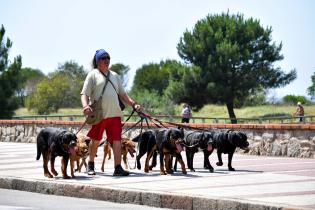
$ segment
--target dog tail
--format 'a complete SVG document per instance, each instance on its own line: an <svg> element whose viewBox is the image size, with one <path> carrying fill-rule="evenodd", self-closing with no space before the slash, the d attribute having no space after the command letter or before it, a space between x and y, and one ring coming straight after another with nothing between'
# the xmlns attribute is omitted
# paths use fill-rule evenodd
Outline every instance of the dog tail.
<svg viewBox="0 0 315 210"><path fill-rule="evenodd" d="M37 145L36 143L37 147L37 153L36 160L39 160L41 155L40 146L39 148L38 138L37 141Z"/></svg>
<svg viewBox="0 0 315 210"><path fill-rule="evenodd" d="M140 135L137 136L132 139L133 142L138 142L140 137Z"/></svg>

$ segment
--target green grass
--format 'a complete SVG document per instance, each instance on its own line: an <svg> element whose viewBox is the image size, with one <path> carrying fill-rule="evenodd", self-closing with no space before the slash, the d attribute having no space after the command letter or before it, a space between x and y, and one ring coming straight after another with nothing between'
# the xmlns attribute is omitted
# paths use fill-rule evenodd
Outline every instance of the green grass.
<svg viewBox="0 0 315 210"><path fill-rule="evenodd" d="M62 108L57 111L59 112L54 113L49 114L51 115L63 115L82 114L82 109L80 108ZM39 115L32 110L27 110L27 108L20 108L15 111L15 116L22 116L35 115Z"/></svg>
<svg viewBox="0 0 315 210"><path fill-rule="evenodd" d="M234 111L237 117L240 118L252 118L266 116L277 116L284 115L291 116L295 112L296 108L295 106L283 105L262 105L264 106L246 107L240 108L235 108ZM228 112L226 106L210 105L206 105L206 106L199 111L199 112L194 114L194 116L220 117L224 118L225 117L229 117ZM313 106L304 106L306 115L315 115L315 105L311 105Z"/></svg>
<svg viewBox="0 0 315 210"><path fill-rule="evenodd" d="M296 106L282 105L263 105L265 106L247 107L243 107L239 109L234 109L237 118L252 118L266 116L279 116L281 115L292 116L296 109ZM226 106L222 105L214 105L210 104L205 106L197 112L192 112L193 116L196 117L222 118L228 118L228 112ZM51 115L70 115L75 114L82 115L82 108L62 108L56 113L51 113ZM29 111L25 108L21 108L15 111L15 116L36 115L33 111ZM305 111L305 115L315 115L315 105L311 105L307 106L304 106ZM176 115L180 115L181 109L182 106L176 106ZM129 114L126 110L125 114Z"/></svg>

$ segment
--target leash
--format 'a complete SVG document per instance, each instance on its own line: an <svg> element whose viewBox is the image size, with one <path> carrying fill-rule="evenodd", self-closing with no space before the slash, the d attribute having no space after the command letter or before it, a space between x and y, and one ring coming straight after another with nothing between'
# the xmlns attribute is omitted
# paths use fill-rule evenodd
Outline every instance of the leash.
<svg viewBox="0 0 315 210"><path fill-rule="evenodd" d="M128 120L129 122L129 120L133 115L135 111L135 109L133 109L133 111L131 113L122 125L123 128L124 126L125 125Z"/></svg>
<svg viewBox="0 0 315 210"><path fill-rule="evenodd" d="M157 127L161 127L162 125L162 127L166 128L168 127L164 125L162 121L154 117L153 117L149 114L147 114L143 112L138 112L138 114L145 117L150 119ZM174 126L186 128L194 130L207 131L208 131L208 130L200 128L196 128L191 126L186 125L182 123L177 123L166 121L163 122L166 124L172 125ZM161 126L158 125L154 121L158 122Z"/></svg>
<svg viewBox="0 0 315 210"><path fill-rule="evenodd" d="M87 122L87 118L78 130L75 135L77 135L82 129L86 124Z"/></svg>

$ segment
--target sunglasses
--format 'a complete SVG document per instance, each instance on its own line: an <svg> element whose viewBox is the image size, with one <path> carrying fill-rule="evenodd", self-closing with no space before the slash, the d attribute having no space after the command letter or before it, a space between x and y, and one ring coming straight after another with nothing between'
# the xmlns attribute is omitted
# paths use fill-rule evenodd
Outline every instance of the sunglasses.
<svg viewBox="0 0 315 210"><path fill-rule="evenodd" d="M106 57L103 57L99 60L110 60L110 57L108 56L104 56Z"/></svg>

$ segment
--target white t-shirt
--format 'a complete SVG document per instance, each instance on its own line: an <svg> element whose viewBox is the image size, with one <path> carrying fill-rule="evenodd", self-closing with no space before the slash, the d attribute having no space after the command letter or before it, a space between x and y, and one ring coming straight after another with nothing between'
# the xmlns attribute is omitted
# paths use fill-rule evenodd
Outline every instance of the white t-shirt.
<svg viewBox="0 0 315 210"><path fill-rule="evenodd" d="M103 114L104 118L117 117L122 117L122 112L120 108L117 93L121 95L125 93L120 77L116 72L110 71L109 79L110 79L113 85L108 81L108 82L102 97L102 104ZM98 69L94 69L89 72L86 78L82 89L81 94L89 97L91 103L94 101L98 100L103 90L104 84L105 86L106 79L102 73ZM114 90L113 84L115 86Z"/></svg>
<svg viewBox="0 0 315 210"><path fill-rule="evenodd" d="M186 108L183 108L182 113L181 113L183 118L190 118L191 115L190 110L188 107L184 107Z"/></svg>

